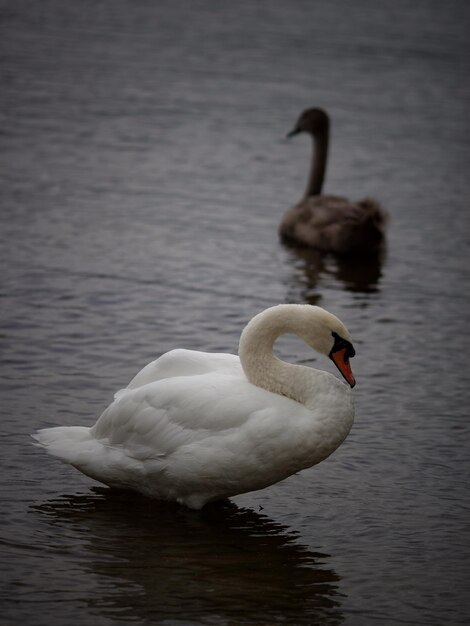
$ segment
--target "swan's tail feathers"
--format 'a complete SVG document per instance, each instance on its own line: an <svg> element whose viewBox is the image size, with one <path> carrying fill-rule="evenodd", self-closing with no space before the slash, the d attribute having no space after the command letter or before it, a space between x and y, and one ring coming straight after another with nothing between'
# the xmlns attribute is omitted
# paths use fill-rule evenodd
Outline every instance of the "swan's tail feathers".
<svg viewBox="0 0 470 626"><path fill-rule="evenodd" d="M31 436L37 441L34 445L44 448L47 453L58 458L64 462L77 466L80 465L84 455L89 456L91 449L100 445L90 433L90 428L77 426L72 427L57 427L41 429Z"/></svg>

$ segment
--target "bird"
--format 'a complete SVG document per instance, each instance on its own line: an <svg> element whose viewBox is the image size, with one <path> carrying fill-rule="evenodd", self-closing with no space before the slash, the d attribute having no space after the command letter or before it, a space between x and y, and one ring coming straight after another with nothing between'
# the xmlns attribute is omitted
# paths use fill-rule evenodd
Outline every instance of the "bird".
<svg viewBox="0 0 470 626"><path fill-rule="evenodd" d="M306 304L278 304L261 311L250 320L241 333L238 354L211 353L175 348L148 364L134 376L126 388L119 390L93 426L58 426L39 430L33 436L36 445L90 477L113 488L135 491L150 498L179 504L197 510L209 503L267 487L324 460L343 442L352 427L354 416L352 390L356 382L349 362L355 353L348 330L336 316L317 306ZM273 351L275 340L284 333L296 334L314 350L330 358L344 377L346 383L330 372L281 360Z"/></svg>
<svg viewBox="0 0 470 626"><path fill-rule="evenodd" d="M383 246L385 238L385 230L388 214L376 201L368 198L353 203L344 197L329 195L322 195L322 190L326 168L328 151L330 119L325 110L318 108L309 108L302 112L293 128L286 137L292 137L303 132L310 134L314 142L309 176L305 192L301 200L285 212L279 226L280 239L285 243L310 247L323 252L341 255L365 255L378 252Z"/></svg>

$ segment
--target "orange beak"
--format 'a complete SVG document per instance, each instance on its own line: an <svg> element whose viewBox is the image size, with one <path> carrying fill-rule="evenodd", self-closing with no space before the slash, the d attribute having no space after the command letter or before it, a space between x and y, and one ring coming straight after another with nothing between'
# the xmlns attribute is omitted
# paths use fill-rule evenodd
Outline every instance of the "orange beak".
<svg viewBox="0 0 470 626"><path fill-rule="evenodd" d="M331 353L330 357L333 361L351 388L355 386L356 382L350 366L348 352L347 348L342 348Z"/></svg>

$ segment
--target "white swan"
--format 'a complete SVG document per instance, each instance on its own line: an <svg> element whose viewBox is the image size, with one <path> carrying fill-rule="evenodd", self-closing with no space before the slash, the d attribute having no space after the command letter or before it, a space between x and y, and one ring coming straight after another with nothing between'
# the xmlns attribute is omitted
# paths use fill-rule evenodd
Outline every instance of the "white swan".
<svg viewBox="0 0 470 626"><path fill-rule="evenodd" d="M273 354L274 341L283 333L295 333L314 349L331 358L351 387L356 384L348 360L355 354L348 331L338 318L316 305L283 304L269 308L255 316L241 333L238 357L230 354L213 354L179 349L168 352L142 369L125 389L121 390L93 427L59 427L42 429L33 436L48 453L75 467L92 478L113 487L131 489L156 499L175 501L198 510L207 502L266 487L325 459L342 443L352 426L354 412L351 389L330 373L282 361Z"/></svg>

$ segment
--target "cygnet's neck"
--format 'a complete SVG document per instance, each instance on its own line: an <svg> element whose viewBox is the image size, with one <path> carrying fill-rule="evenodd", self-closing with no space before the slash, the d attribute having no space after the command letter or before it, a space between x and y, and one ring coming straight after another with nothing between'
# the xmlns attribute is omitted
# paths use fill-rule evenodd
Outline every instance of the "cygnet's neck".
<svg viewBox="0 0 470 626"><path fill-rule="evenodd" d="M305 191L304 198L321 194L325 176L328 152L329 132L328 123L321 130L317 130L315 135L311 134L313 142L313 148L310 166L310 170Z"/></svg>

